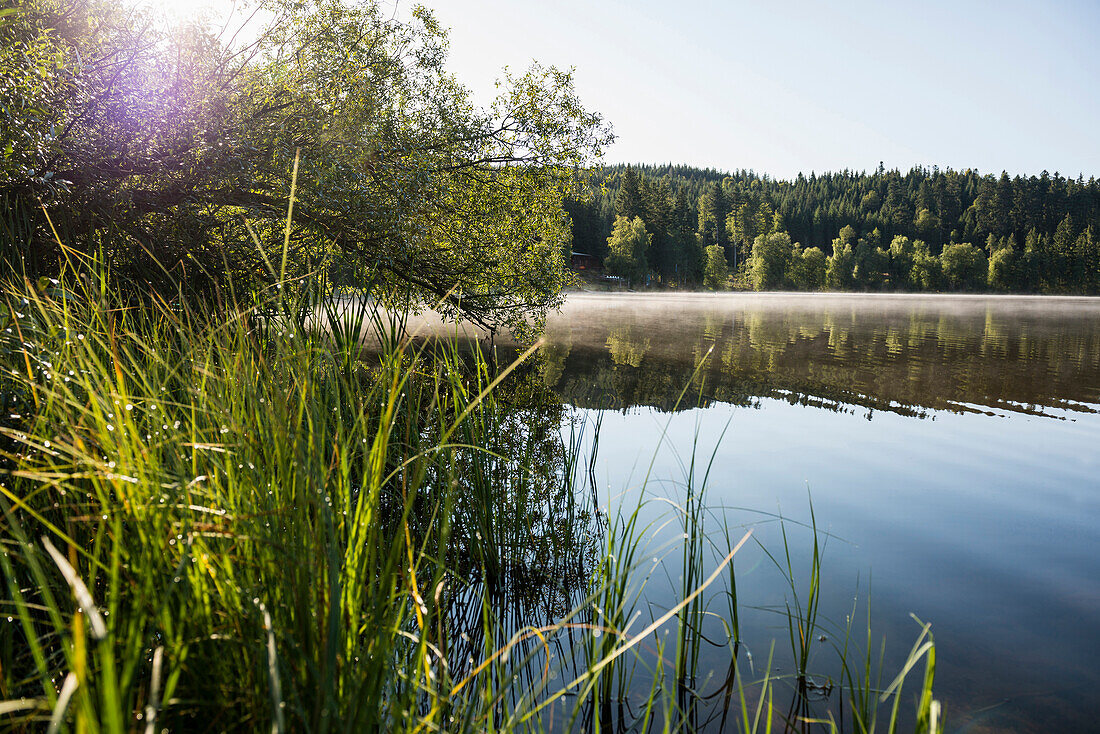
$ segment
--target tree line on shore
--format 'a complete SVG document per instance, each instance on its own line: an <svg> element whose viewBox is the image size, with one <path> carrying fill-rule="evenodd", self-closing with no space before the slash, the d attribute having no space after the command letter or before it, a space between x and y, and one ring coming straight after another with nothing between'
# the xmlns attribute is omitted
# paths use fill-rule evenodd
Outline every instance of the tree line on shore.
<svg viewBox="0 0 1100 734"><path fill-rule="evenodd" d="M906 174L880 166L874 173L838 172L781 181L746 170L730 174L681 166L610 166L589 170L587 195L565 202L572 221L572 249L603 257L608 270L636 284L646 282L678 287L728 288L731 283L760 290L979 291L1100 294L1100 181L1068 178L1045 172L1037 176L982 175L972 170L914 168Z"/></svg>

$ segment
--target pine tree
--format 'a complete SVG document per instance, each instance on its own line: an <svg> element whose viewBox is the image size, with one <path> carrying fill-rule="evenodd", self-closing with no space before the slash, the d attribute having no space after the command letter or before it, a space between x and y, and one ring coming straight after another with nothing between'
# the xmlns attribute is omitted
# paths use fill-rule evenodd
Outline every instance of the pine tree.
<svg viewBox="0 0 1100 734"><path fill-rule="evenodd" d="M644 213L640 179L632 167L628 166L622 175L620 186L615 203L615 209L616 215L632 220L636 217L640 217Z"/></svg>
<svg viewBox="0 0 1100 734"><path fill-rule="evenodd" d="M1053 236L1050 255L1049 278L1052 286L1058 290L1063 290L1070 284L1074 247L1077 237L1077 233L1073 219L1070 214L1066 214L1059 224Z"/></svg>
<svg viewBox="0 0 1100 734"><path fill-rule="evenodd" d="M1092 227L1088 226L1078 236L1072 249L1071 287L1075 290L1092 293L1096 291L1097 287L1096 277L1098 272L1097 251L1097 244L1094 238Z"/></svg>
<svg viewBox="0 0 1100 734"><path fill-rule="evenodd" d="M697 282L703 275L703 262L694 227L695 216L690 203L686 187L682 186L677 190L672 213L672 223L675 277L679 280Z"/></svg>
<svg viewBox="0 0 1100 734"><path fill-rule="evenodd" d="M713 244L725 246L728 241L726 236L725 225L728 209L728 203L722 187L719 183L713 182L699 200L699 224L698 229L704 248Z"/></svg>

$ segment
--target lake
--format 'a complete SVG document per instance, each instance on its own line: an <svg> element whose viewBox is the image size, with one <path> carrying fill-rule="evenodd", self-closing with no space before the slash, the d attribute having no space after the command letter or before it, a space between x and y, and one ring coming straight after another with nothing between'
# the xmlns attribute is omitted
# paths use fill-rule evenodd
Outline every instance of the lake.
<svg viewBox="0 0 1100 734"><path fill-rule="evenodd" d="M1100 709L1100 298L790 294L574 294L548 319L535 376L573 411L565 431L583 434L600 505L614 516L639 510L645 542L636 609L651 620L683 598L680 513L690 484L703 485L709 571L748 528L754 536L734 559L740 635L737 663L746 680L762 679L770 656L777 690L795 688L788 611L806 602L816 527L821 556L819 613L807 669L818 699L836 704L840 648L859 659L869 646L880 691L890 684L926 622L937 646L936 689L951 732L1095 731ZM703 703L697 721L705 731L723 729L721 687L730 666L728 583L706 592L701 648L694 691ZM647 690L644 665L632 679L639 700ZM433 320L414 328L455 333ZM497 343L507 360L515 346ZM811 704L802 715L825 715ZM917 689L923 660L909 687Z"/></svg>
<svg viewBox="0 0 1100 734"><path fill-rule="evenodd" d="M931 624L937 647L936 695L943 701L950 731L1062 731L1094 729L1100 711L1100 299L1069 298L760 294L700 295L574 294L547 323L541 368L544 381L590 425L600 422L596 475L606 502L632 507L642 496L682 498L687 464L694 453L701 464L712 458L706 502L739 528L746 525L772 554L784 550L774 515L784 515L797 576L809 563L811 504L823 542L821 615L824 638L814 659L819 675L837 677L831 661L855 602L857 621L870 598L875 652L886 637L886 685L920 630L910 613ZM745 640L758 675L775 638L776 673L792 666L785 618L775 613L791 595L782 574L754 542L735 558ZM674 569L649 585L644 600L655 608L675 602ZM711 651L716 686L728 664L729 653L717 645ZM658 526L667 504L648 503L642 512ZM655 547L673 531L655 527Z"/></svg>

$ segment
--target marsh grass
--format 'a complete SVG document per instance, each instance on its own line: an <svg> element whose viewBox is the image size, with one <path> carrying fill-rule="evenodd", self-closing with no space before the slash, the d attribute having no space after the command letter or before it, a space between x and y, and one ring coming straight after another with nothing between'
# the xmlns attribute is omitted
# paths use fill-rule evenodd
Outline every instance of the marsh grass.
<svg viewBox="0 0 1100 734"><path fill-rule="evenodd" d="M684 568L677 603L643 620L639 600L653 571L642 512L595 506L594 449L586 455L583 424L562 430L565 411L524 369L531 350L510 366L442 342L413 347L398 323L367 301L339 310L320 288L297 298L279 288L242 305L235 295L213 312L161 300L124 299L94 263L77 262L57 280L7 286L0 391L4 395L0 626L0 722L15 731L231 730L314 731L663 731L715 728L715 717L700 717L699 655L704 617L721 616L731 653L719 726L761 732L792 720L777 713L769 665L757 680L741 677L734 555L747 536L706 534L705 475L680 508L684 541L668 551ZM872 731L878 696L853 657L844 672ZM932 679L929 665L916 715L929 731ZM903 672L934 652L923 636ZM813 624L797 603L790 611L791 630ZM365 353L361 335L372 328L380 348ZM714 593L726 601L720 616L706 601Z"/></svg>

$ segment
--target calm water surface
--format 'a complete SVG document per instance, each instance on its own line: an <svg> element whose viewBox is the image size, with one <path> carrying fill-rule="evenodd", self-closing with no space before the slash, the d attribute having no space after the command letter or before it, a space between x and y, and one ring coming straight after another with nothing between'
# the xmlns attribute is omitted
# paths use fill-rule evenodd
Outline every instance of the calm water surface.
<svg viewBox="0 0 1100 734"><path fill-rule="evenodd" d="M574 294L547 325L541 378L590 422L601 419L596 475L611 504L651 499L644 512L659 526L663 498L681 498L691 455L712 460L707 503L734 525L752 527L763 548L783 550L775 515L785 516L797 574L808 567L810 505L826 542L821 610L823 636L810 669L836 677L834 651L855 602L860 625L870 598L876 649L885 637L888 681L920 630L909 614L931 623L937 646L937 687L952 731L1082 731L1100 728L1100 412L1100 301L1092 299L787 295L655 296ZM760 545L750 544L736 559L745 641L758 676L775 638L776 670L791 670L785 619L775 612L791 594ZM709 665L720 679L729 663L729 653L714 647ZM673 598L654 581L645 600L656 609ZM664 570L665 587L676 587L675 570ZM655 527L655 546L672 529Z"/></svg>

